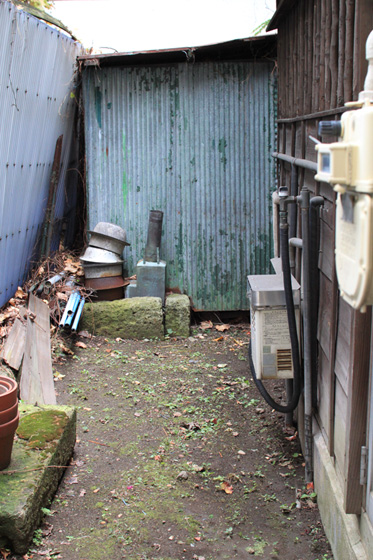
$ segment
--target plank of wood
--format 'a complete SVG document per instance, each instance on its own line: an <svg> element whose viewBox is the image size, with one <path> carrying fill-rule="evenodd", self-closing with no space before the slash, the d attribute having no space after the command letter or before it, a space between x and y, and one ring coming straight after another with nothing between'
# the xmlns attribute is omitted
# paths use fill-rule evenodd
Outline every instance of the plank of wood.
<svg viewBox="0 0 373 560"><path fill-rule="evenodd" d="M56 404L52 366L50 338L50 316L48 306L41 300L30 294L28 311L29 309L29 314L27 319L26 342L25 350L20 382L20 395L21 399L30 404Z"/></svg>
<svg viewBox="0 0 373 560"><path fill-rule="evenodd" d="M6 341L4 347L1 352L0 357L12 368L18 371L22 362L25 347L26 331L26 326L17 318L14 323Z"/></svg>
<svg viewBox="0 0 373 560"><path fill-rule="evenodd" d="M370 365L371 330L371 308L366 313L354 312L353 329L351 339L351 370L349 379L348 400L346 415L346 434L345 467L344 508L346 513L361 514L363 495L363 488L360 484L360 468L361 446L366 445L366 431L368 404L368 393Z"/></svg>

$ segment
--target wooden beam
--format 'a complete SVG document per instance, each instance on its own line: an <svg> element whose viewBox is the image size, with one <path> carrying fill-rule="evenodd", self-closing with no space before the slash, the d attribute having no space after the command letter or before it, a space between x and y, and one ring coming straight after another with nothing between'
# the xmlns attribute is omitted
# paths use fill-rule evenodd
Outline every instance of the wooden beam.
<svg viewBox="0 0 373 560"><path fill-rule="evenodd" d="M360 484L360 468L361 448L366 442L366 430L368 403L368 394L370 359L371 325L371 310L369 307L366 313L354 312L351 341L351 369L348 390L348 406L346 414L346 434L345 469L344 506L346 513L361 514L363 494L363 488Z"/></svg>
<svg viewBox="0 0 373 560"><path fill-rule="evenodd" d="M18 371L21 365L24 353L25 346L26 332L26 326L17 318L14 323L8 337L2 350L0 356L10 367Z"/></svg>
<svg viewBox="0 0 373 560"><path fill-rule="evenodd" d="M28 312L25 351L20 380L20 395L21 399L30 404L56 404L52 366L50 338L50 318L49 307L41 300L30 293Z"/></svg>

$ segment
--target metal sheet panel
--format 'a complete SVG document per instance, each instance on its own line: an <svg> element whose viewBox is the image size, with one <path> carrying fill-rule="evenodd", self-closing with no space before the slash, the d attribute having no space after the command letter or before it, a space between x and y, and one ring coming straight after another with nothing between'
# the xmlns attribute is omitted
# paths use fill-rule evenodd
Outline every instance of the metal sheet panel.
<svg viewBox="0 0 373 560"><path fill-rule="evenodd" d="M174 65L97 68L87 67L83 73L86 137L87 165L88 218L90 230L100 221L110 221L125 228L130 246L124 252L129 274L134 274L136 262L142 257L146 241L149 210L156 209L164 212L161 258L167 261L167 285L191 296L195 308L206 310L224 310L247 309L246 278L247 274L262 274L269 271L272 252L271 217L271 194L275 182L274 165L270 154L276 145L275 110L275 87L272 62L224 62L182 63Z"/></svg>
<svg viewBox="0 0 373 560"><path fill-rule="evenodd" d="M0 1L0 94L1 98L0 111L1 132L0 137L0 244L0 306L5 304L25 278L33 256L44 217L56 141L59 135L63 134L61 171L56 203L56 219L62 218L65 204L64 188L65 177L68 166L72 142L75 101L70 95L74 88L75 58L82 51L81 47L66 36L37 19L19 10L12 3Z"/></svg>

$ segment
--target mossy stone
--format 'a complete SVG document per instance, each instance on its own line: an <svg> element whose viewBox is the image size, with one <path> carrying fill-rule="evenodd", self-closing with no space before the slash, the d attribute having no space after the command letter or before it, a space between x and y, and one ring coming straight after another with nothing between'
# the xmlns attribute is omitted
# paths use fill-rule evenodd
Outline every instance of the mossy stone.
<svg viewBox="0 0 373 560"><path fill-rule="evenodd" d="M151 297L137 297L112 301L97 302L85 305L80 325L80 330L87 330L96 335L112 337L119 337L125 339L141 339L145 338L152 339L164 339L163 315L162 302L161 298Z"/></svg>
<svg viewBox="0 0 373 560"><path fill-rule="evenodd" d="M72 455L76 438L76 408L66 406L46 405L42 407L37 407L20 402L19 406L20 416L20 435L14 440L11 462L8 468L0 472L0 548L10 548L18 554L25 554L30 546L34 532L39 525L43 516L42 508L48 506L58 486L59 481ZM40 438L39 442L40 446L28 445L35 439L30 434L33 429L39 432ZM23 440L22 435L28 437ZM44 440L44 448L41 447ZM47 429L49 422L51 426Z"/></svg>
<svg viewBox="0 0 373 560"><path fill-rule="evenodd" d="M45 410L37 411L31 414L26 415L20 419L19 425L17 430L17 434L20 438L28 441L28 447L35 449L45 449L48 445L48 443L59 438L63 432L66 425L69 419L66 413L63 411L53 409L49 410Z"/></svg>
<svg viewBox="0 0 373 560"><path fill-rule="evenodd" d="M165 325L166 333L171 336L188 337L190 334L190 301L188 295L176 294L171 294L166 298L165 311Z"/></svg>

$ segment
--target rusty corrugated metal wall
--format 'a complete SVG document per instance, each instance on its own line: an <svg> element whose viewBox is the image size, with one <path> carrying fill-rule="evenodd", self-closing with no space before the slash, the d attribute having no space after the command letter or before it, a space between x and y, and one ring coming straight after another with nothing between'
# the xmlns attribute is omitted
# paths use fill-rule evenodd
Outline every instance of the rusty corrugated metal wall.
<svg viewBox="0 0 373 560"><path fill-rule="evenodd" d="M1 98L0 111L1 132L0 137L0 254L0 306L6 303L25 279L31 259L34 255L35 246L43 223L56 141L59 135L63 134L62 165L56 203L56 219L62 218L65 204L65 178L70 156L73 133L73 121L76 103L72 95L75 84L74 77L76 56L81 53L81 48L69 38L43 22L17 9L12 3L0 1L0 94Z"/></svg>
<svg viewBox="0 0 373 560"><path fill-rule="evenodd" d="M87 67L83 73L83 88L85 109L88 209L90 230L100 221L112 221L126 228L131 245L125 252L129 274L133 273L137 261L142 257L146 240L149 209L164 211L164 221L161 256L167 263L167 285L191 296L195 308L206 310L228 310L249 308L246 293L246 274L267 273L272 252L271 214L271 193L274 188L274 165L271 154L276 144L275 121L275 81L272 62L231 62L182 63L173 65L97 68Z"/></svg>

